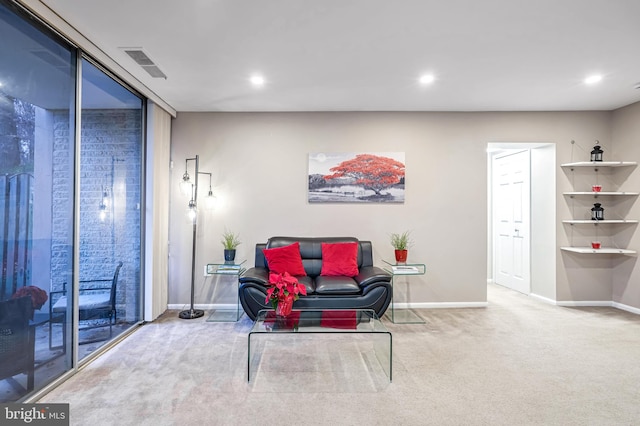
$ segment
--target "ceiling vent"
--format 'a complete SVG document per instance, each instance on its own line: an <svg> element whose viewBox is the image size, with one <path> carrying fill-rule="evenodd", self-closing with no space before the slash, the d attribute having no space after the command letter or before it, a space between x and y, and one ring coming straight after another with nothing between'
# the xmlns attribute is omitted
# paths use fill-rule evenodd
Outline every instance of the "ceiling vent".
<svg viewBox="0 0 640 426"><path fill-rule="evenodd" d="M162 78L167 79L167 77L159 68L149 57L141 48L122 48L127 55L128 55L149 74L152 78Z"/></svg>

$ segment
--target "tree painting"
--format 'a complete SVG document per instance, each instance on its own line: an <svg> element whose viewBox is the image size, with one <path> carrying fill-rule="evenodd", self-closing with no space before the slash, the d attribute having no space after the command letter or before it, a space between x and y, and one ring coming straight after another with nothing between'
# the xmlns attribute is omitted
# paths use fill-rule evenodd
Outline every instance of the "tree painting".
<svg viewBox="0 0 640 426"><path fill-rule="evenodd" d="M327 180L344 177L351 177L355 179L355 184L361 185L366 189L372 189L377 195L381 195L381 191L385 190L393 185L398 184L403 177L405 168L404 164L390 158L378 156L370 154L358 154L355 158L345 161L330 169L334 173L323 177Z"/></svg>
<svg viewBox="0 0 640 426"><path fill-rule="evenodd" d="M405 176L404 153L315 153L309 155L309 202L381 202L400 203L404 202L404 190Z"/></svg>

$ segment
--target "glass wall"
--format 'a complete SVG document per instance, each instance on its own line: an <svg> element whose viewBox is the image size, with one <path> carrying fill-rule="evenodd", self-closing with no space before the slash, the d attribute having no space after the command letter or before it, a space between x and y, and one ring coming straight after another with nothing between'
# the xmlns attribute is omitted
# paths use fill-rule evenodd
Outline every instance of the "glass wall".
<svg viewBox="0 0 640 426"><path fill-rule="evenodd" d="M80 294L79 355L80 359L142 319L141 304L141 210L143 123L143 101L89 61L83 58L82 69L80 179L80 221L79 260ZM97 294L103 294L108 305L102 309L88 308L82 304L85 300L93 305ZM107 295L91 288L108 288L115 284L114 292Z"/></svg>
<svg viewBox="0 0 640 426"><path fill-rule="evenodd" d="M80 360L142 319L141 242L143 123L143 100L86 59L78 60L78 50L42 25L8 0L0 0L0 164L0 353L0 402L21 401L77 366ZM81 102L81 112L76 112L77 94ZM78 77L81 81L82 93L76 93Z"/></svg>
<svg viewBox="0 0 640 426"><path fill-rule="evenodd" d="M2 270L0 274L0 381L0 401L16 401L72 368L71 334L63 327L71 318L64 313L51 314L53 291L70 286L73 281L74 185L75 144L74 139L76 84L76 50L48 32L36 29L30 21L9 3L2 1L0 5L0 122L0 220ZM22 295L31 299L31 303L18 305Z"/></svg>

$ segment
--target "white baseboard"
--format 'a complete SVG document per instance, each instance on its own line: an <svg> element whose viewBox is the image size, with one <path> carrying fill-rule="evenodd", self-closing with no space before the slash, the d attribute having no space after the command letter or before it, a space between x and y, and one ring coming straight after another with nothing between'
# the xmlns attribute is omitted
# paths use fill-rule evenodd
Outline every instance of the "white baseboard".
<svg viewBox="0 0 640 426"><path fill-rule="evenodd" d="M612 307L612 301L556 301L556 306L569 307Z"/></svg>
<svg viewBox="0 0 640 426"><path fill-rule="evenodd" d="M194 309L207 310L235 310L237 305L233 304L194 304ZM190 304L169 304L167 307L168 310L186 310L190 308Z"/></svg>
<svg viewBox="0 0 640 426"><path fill-rule="evenodd" d="M400 309L426 309L449 308L480 308L489 306L487 302L442 302L434 303L428 302L426 303L395 303L393 307ZM237 306L233 304L194 304L194 309L209 310L219 309L220 310L234 310ZM189 309L189 304L168 304L168 310L184 310Z"/></svg>
<svg viewBox="0 0 640 426"><path fill-rule="evenodd" d="M640 315L640 309L623 304L616 302L611 302L612 307L626 311L632 313L639 315Z"/></svg>
<svg viewBox="0 0 640 426"><path fill-rule="evenodd" d="M557 301L538 295L532 293L530 296L546 303L558 306L567 307L611 307L629 312L640 316L640 309L627 305L616 302L610 301Z"/></svg>
<svg viewBox="0 0 640 426"><path fill-rule="evenodd" d="M530 293L529 296L536 299L549 304L553 305L557 305L557 303L555 300L539 295L532 293Z"/></svg>
<svg viewBox="0 0 640 426"><path fill-rule="evenodd" d="M529 296L546 303L564 307L612 307L626 311L635 314L640 315L640 309L616 302L608 301L556 301L533 293ZM461 308L484 308L488 306L489 302L425 302L423 303L395 303L394 307L400 309L438 309ZM194 304L194 309L209 310L236 310L236 304ZM173 310L184 310L189 309L189 304L169 304L166 309Z"/></svg>
<svg viewBox="0 0 640 426"><path fill-rule="evenodd" d="M488 302L424 302L422 303L395 303L393 308L404 309L434 309L457 308L483 308L488 306Z"/></svg>

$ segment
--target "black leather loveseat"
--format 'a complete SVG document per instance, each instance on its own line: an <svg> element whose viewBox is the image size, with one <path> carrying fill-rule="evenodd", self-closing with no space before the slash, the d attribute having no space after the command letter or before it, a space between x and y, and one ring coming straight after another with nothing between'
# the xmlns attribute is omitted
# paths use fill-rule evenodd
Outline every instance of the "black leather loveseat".
<svg viewBox="0 0 640 426"><path fill-rule="evenodd" d="M263 249L285 248L298 243L301 260L305 275L295 274L299 282L306 286L307 296L301 296L294 304L294 309L373 309L379 317L384 314L391 300L392 295L391 276L380 268L373 266L372 245L370 241L363 241L350 237L313 238L308 237L272 237L265 243L256 243L255 267L250 268L240 277L239 298L244 310L253 321L260 310L273 308L265 301L269 277L269 265ZM333 245L341 243L357 243L357 269L354 276L323 276L323 243Z"/></svg>

